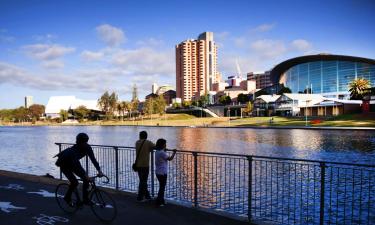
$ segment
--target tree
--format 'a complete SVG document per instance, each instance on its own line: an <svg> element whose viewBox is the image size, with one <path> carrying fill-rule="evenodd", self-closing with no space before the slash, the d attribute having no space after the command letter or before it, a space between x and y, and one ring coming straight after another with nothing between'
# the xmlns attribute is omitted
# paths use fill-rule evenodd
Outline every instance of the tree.
<svg viewBox="0 0 375 225"><path fill-rule="evenodd" d="M12 115L13 113L13 116L16 122L20 122L27 121L29 118L29 113L27 108L23 107L19 107L19 108L14 109Z"/></svg>
<svg viewBox="0 0 375 225"><path fill-rule="evenodd" d="M68 119L68 111L64 110L60 110L60 114L59 112L61 121L64 121Z"/></svg>
<svg viewBox="0 0 375 225"><path fill-rule="evenodd" d="M224 105L229 105L231 102L231 98L229 96L223 95L219 98L219 102Z"/></svg>
<svg viewBox="0 0 375 225"><path fill-rule="evenodd" d="M98 104L100 108L105 114L107 116L109 114L110 110L110 103L108 102L110 102L109 98L110 100L110 96L107 90L98 100Z"/></svg>
<svg viewBox="0 0 375 225"><path fill-rule="evenodd" d="M113 115L114 111L116 111L117 108L118 96L115 92L112 92L110 95L107 90L98 100L98 104L101 109L105 114L107 119L111 116Z"/></svg>
<svg viewBox="0 0 375 225"><path fill-rule="evenodd" d="M81 121L89 115L90 112L91 111L84 106L82 105L73 110L73 113L76 118L80 121Z"/></svg>
<svg viewBox="0 0 375 225"><path fill-rule="evenodd" d="M207 105L208 103L209 105L209 96L207 93L206 95L202 95L198 101L199 106L203 107Z"/></svg>
<svg viewBox="0 0 375 225"><path fill-rule="evenodd" d="M163 96L164 95L160 95L155 99L154 104L155 113L160 113L158 114L163 115L165 112L166 102Z"/></svg>
<svg viewBox="0 0 375 225"><path fill-rule="evenodd" d="M364 95L367 93L367 88L368 90L371 86L369 81L363 78L357 78L359 79L354 79L349 85L350 99L353 100L362 100Z"/></svg>
<svg viewBox="0 0 375 225"><path fill-rule="evenodd" d="M245 113L250 114L253 110L253 104L249 101L247 104L246 108L244 110Z"/></svg>
<svg viewBox="0 0 375 225"><path fill-rule="evenodd" d="M156 97L151 97L146 100L143 106L143 110L145 114L151 115L155 113L162 115L165 113L166 102L163 96L161 95L160 95Z"/></svg>
<svg viewBox="0 0 375 225"><path fill-rule="evenodd" d="M242 93L238 94L237 98L237 102L241 103L242 104L248 102L249 100L248 96Z"/></svg>
<svg viewBox="0 0 375 225"><path fill-rule="evenodd" d="M285 93L292 93L291 89L287 87L285 87L283 86L278 92L278 93L276 94L281 95Z"/></svg>
<svg viewBox="0 0 375 225"><path fill-rule="evenodd" d="M31 118L36 118L34 119L39 120L39 118L43 115L45 111L45 107L44 105L34 104L30 106L29 109L28 108Z"/></svg>
<svg viewBox="0 0 375 225"><path fill-rule="evenodd" d="M190 101L184 101L182 104L183 107L186 108L190 107L192 104L192 102Z"/></svg>
<svg viewBox="0 0 375 225"><path fill-rule="evenodd" d="M122 121L125 115L125 113L128 109L128 105L129 103L125 101L121 101L117 103L117 110L119 114L122 118Z"/></svg>

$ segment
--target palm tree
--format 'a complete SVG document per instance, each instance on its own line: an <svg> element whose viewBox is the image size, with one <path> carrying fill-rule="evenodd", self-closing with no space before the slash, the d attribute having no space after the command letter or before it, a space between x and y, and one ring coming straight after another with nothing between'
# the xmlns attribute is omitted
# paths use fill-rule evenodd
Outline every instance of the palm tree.
<svg viewBox="0 0 375 225"><path fill-rule="evenodd" d="M363 99L363 95L366 94L368 88L369 89L371 87L369 81L363 78L356 78L358 79L354 79L349 85L350 97L351 100L361 100Z"/></svg>

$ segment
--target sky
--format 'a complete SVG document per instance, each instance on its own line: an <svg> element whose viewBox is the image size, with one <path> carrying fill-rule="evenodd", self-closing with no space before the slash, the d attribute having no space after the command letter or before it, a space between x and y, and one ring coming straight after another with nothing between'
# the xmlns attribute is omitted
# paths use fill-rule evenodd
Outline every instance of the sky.
<svg viewBox="0 0 375 225"><path fill-rule="evenodd" d="M214 32L214 39L218 47L218 68L224 79L228 76L236 74L236 61L238 61L243 75L251 71L265 71L287 59L303 55L323 53L349 55L375 59L375 0L303 1L266 0L262 1L241 0L223 1L202 0L198 1L124 1L96 0L84 1L0 0L0 108L15 108L24 105L24 96L32 95L35 103L46 105L50 96L63 95L73 95L81 99L91 100L97 99L106 91L117 92L121 100L130 100L133 84L137 85L140 99L151 92L151 83L175 85L175 45L187 39L196 39L200 33L207 31Z"/></svg>

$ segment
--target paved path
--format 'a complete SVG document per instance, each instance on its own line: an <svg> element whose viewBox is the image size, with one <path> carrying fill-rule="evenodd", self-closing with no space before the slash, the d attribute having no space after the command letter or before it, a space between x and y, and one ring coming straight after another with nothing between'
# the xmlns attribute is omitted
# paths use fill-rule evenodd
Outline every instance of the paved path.
<svg viewBox="0 0 375 225"><path fill-rule="evenodd" d="M85 207L72 215L65 214L58 206L54 197L54 189L59 181L47 178L41 178L36 176L0 171L0 224L9 225L19 225L38 224L37 221L48 221L51 223L38 223L41 224L77 224L81 225L102 224L93 214L89 207ZM151 202L147 203L139 203L135 201L135 196L131 194L122 194L113 190L112 196L116 201L118 209L118 214L116 219L110 224L133 225L188 225L192 224L197 225L239 225L250 224L245 222L235 220L185 207L170 204L161 208L156 208ZM57 221L51 217L54 216L63 217L59 219L64 221Z"/></svg>

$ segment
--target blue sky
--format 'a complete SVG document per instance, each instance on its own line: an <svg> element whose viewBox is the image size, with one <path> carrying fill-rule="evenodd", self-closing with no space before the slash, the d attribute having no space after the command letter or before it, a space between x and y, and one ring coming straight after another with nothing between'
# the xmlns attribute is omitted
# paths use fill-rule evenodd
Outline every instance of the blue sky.
<svg viewBox="0 0 375 225"><path fill-rule="evenodd" d="M82 99L97 99L105 90L116 91L121 99L130 100L132 84L137 83L141 99L150 92L152 83L175 85L175 57L174 48L177 43L190 38L196 38L201 32L212 31L219 47L218 54L219 71L223 74L223 78L236 73L235 60L239 61L242 72L267 70L286 59L301 55L322 53L341 54L371 58L375 59L375 1L367 0L312 1L132 1L34 1L0 0L0 108L13 108L23 105L23 96L32 95L35 103L46 104L50 95L73 95Z"/></svg>

